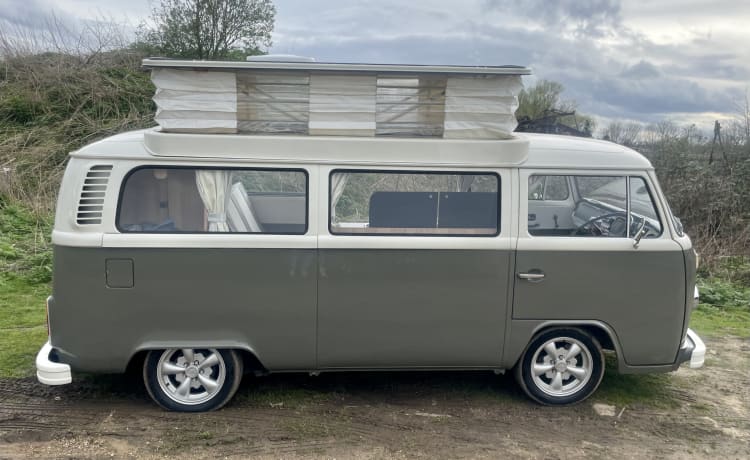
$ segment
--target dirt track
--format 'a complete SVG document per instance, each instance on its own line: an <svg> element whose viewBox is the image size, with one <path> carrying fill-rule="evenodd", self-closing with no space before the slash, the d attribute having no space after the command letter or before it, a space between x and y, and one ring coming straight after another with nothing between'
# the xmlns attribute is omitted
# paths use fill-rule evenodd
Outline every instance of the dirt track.
<svg viewBox="0 0 750 460"><path fill-rule="evenodd" d="M603 398L597 395L576 407L562 408L539 407L522 397L511 377L498 377L488 373L380 373L271 376L259 379L247 377L232 404L219 412L195 415L167 413L152 404L137 379L111 376L88 378L79 383L57 388L44 387L32 379L0 380L0 458L293 458L495 458L502 456L538 458L604 457L617 458L750 458L750 341L725 339L710 341L707 366L699 371L683 368L658 382L667 404L651 405L632 403L615 407L615 416L599 416L592 406ZM606 387L619 379L604 381L601 394L612 394ZM626 382L640 382L653 377L628 377Z"/></svg>

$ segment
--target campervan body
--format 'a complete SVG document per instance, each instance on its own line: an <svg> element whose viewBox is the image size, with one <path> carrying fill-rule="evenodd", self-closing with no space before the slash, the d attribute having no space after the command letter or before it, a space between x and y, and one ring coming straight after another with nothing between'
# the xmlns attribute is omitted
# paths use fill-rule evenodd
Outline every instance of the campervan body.
<svg viewBox="0 0 750 460"><path fill-rule="evenodd" d="M604 374L604 350L613 352L622 373L669 372L686 362L693 368L702 366L706 347L688 325L697 300L695 251L669 207L650 162L633 150L605 141L553 135L512 133L514 105L524 67L366 66L293 62L208 63L147 60L157 84L158 127L111 136L72 153L60 189L54 231L54 286L47 303L49 339L36 358L38 380L51 385L70 383L76 372L117 373L137 366L153 399L165 409L184 411L214 410L231 400L244 373L406 370L462 370L513 371L522 389L536 402L559 405L579 402L595 392ZM189 89L224 79L229 83L208 96Z"/></svg>

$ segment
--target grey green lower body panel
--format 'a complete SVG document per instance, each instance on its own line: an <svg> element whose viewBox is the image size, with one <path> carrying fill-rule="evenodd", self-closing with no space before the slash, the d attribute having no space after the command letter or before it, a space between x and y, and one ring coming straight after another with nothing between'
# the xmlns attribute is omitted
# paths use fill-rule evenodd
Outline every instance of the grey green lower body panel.
<svg viewBox="0 0 750 460"><path fill-rule="evenodd" d="M309 369L315 367L315 340L317 281L317 252L313 250L279 249L141 249L73 248L56 246L55 250L53 304L50 310L51 342L60 352L60 358L76 370L102 372L123 372L131 356L140 349L197 344L246 348L257 354L270 369ZM108 287L106 268L108 260L117 260L117 268L122 269L122 260L132 260L133 282L129 288ZM115 275L118 285L127 284L120 269Z"/></svg>
<svg viewBox="0 0 750 460"><path fill-rule="evenodd" d="M631 254L591 252L518 252L494 250L243 249L79 248L56 246L53 300L50 310L51 340L61 361L78 371L122 372L133 355L140 350L177 347L241 348L253 352L269 371L418 368L508 368L513 366L535 333L547 325L573 321L602 323L621 353L621 369L671 370L684 334L686 278L682 251ZM541 267L547 275L542 283L517 280L514 273Z"/></svg>
<svg viewBox="0 0 750 460"><path fill-rule="evenodd" d="M320 250L320 263L318 334L318 366L324 368L500 367L507 310L508 286L511 252L491 250L387 250L344 249L340 250Z"/></svg>
<svg viewBox="0 0 750 460"><path fill-rule="evenodd" d="M617 336L623 361L629 366L660 366L674 363L684 334L686 277L682 250L656 252L636 251L518 251L517 256L517 272L539 269L546 273L542 282L517 280L515 284L513 320L537 320L541 322L556 320L598 321L608 326ZM528 341L527 333L517 330L521 326L514 323L508 346L510 354L523 349Z"/></svg>

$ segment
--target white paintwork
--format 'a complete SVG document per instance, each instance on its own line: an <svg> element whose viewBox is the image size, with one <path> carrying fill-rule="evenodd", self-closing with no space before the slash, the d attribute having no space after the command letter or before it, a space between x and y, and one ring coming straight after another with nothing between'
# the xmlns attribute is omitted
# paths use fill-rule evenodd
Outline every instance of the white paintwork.
<svg viewBox="0 0 750 460"><path fill-rule="evenodd" d="M246 59L247 62L316 62L316 58L303 56L288 54L269 54L267 55L261 55L247 56Z"/></svg>
<svg viewBox="0 0 750 460"><path fill-rule="evenodd" d="M142 64L145 69L164 68L216 69L244 69L267 70L306 71L355 72L370 72L380 74L394 73L399 74L419 74L423 73L432 74L461 75L531 75L531 69L519 66L466 66L432 65L375 64L310 62L266 60L255 59L246 61L210 61L159 59L143 59Z"/></svg>
<svg viewBox="0 0 750 460"><path fill-rule="evenodd" d="M516 248L520 251L555 251L574 252L581 251L585 252L608 251L637 252L654 252L679 251L680 247L671 238L667 238L663 237L650 239L642 239L637 249L633 247L633 238L585 237L536 236L520 236Z"/></svg>
<svg viewBox="0 0 750 460"><path fill-rule="evenodd" d="M502 235L492 237L470 237L458 236L454 237L436 236L399 236L361 235L319 235L318 240L318 247L322 249L371 249L436 250L510 250L512 246L510 236Z"/></svg>
<svg viewBox="0 0 750 460"><path fill-rule="evenodd" d="M103 233L99 232L69 231L65 231L54 229L52 232L52 243L55 245L73 247L97 247L102 245ZM101 227L97 225L93 225L90 227Z"/></svg>
<svg viewBox="0 0 750 460"><path fill-rule="evenodd" d="M317 245L317 238L313 235L288 235L225 233L221 234L210 233L194 234L125 233L104 233L102 239L102 247L154 248L249 248L272 249L282 248L291 249L315 249Z"/></svg>
<svg viewBox="0 0 750 460"><path fill-rule="evenodd" d="M692 329L688 328L685 341L686 346L688 341L692 342L694 347L690 358L689 367L693 369L699 368L704 365L706 349L705 343L702 340Z"/></svg>
<svg viewBox="0 0 750 460"><path fill-rule="evenodd" d="M313 163L317 164L414 166L510 167L595 170L602 173L607 170L653 170L652 164L636 151L606 141L553 135L517 133L512 140L476 140L337 137L198 134L164 133L155 128L116 135L85 146L70 155L75 158L84 158L102 161L127 159L145 161L157 159L205 162L233 161L262 163L271 162L286 164Z"/></svg>
<svg viewBox="0 0 750 460"><path fill-rule="evenodd" d="M41 348L38 353L35 361L37 372L37 378L40 383L48 385L60 385L72 383L72 378L71 367L67 364L53 362L49 358L52 347L49 339Z"/></svg>
<svg viewBox="0 0 750 460"><path fill-rule="evenodd" d="M518 234L518 249L533 250L565 249L570 250L633 250L631 239L528 237L524 216L528 213L527 199L513 200L516 193L525 198L529 174L570 174L573 169L578 173L588 171L592 174L622 174L628 171L640 171L636 175L652 178L651 164L637 152L607 142L550 135L518 135L515 139L506 141L286 136L245 136L189 134L165 134L152 129L124 133L89 145L72 154L63 180L59 197L53 240L55 245L81 247L207 247L318 248L317 235L320 247L380 248L467 249L508 248ZM144 165L183 166L301 168L309 171L308 235L196 234L121 234L114 225L122 180L133 168ZM495 172L501 175L501 233L499 237L409 236L331 236L328 230L328 174L335 168L360 168L387 170L409 169L460 172ZM92 165L113 165L106 193L101 225L80 226L75 221L78 200L85 175ZM665 231L660 239L643 239L638 251L656 251L676 249L669 231ZM660 190L651 183L661 216L665 215ZM151 154L149 148L159 152L161 156ZM671 219L662 219L666 227ZM552 167L559 163L565 167Z"/></svg>
<svg viewBox="0 0 750 460"><path fill-rule="evenodd" d="M521 136L508 140L452 140L429 138L424 139L315 136L268 136L256 135L238 136L207 134L176 134L150 130L144 132L144 148L151 154L146 157L166 157L229 159L258 162L310 163L351 165L454 166L485 167L523 164L527 157L529 141Z"/></svg>

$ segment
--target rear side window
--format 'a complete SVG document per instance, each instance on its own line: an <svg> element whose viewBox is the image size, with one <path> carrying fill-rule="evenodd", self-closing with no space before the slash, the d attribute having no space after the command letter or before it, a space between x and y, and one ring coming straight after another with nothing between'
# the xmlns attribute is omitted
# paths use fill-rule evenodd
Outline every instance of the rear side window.
<svg viewBox="0 0 750 460"><path fill-rule="evenodd" d="M348 171L336 170L330 175L330 231L334 234L363 235L408 235L493 236L499 233L500 177L493 173L451 173L396 171Z"/></svg>
<svg viewBox="0 0 750 460"><path fill-rule="evenodd" d="M124 233L234 233L305 234L307 229L307 173L301 170L239 169L217 169L144 167L135 170L126 178L121 191L117 217L117 228Z"/></svg>

